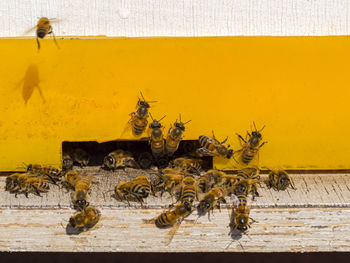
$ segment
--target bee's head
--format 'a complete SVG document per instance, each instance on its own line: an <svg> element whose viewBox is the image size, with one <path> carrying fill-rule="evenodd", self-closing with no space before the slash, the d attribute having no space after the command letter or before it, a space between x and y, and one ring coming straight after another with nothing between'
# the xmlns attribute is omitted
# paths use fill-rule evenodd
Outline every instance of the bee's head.
<svg viewBox="0 0 350 263"><path fill-rule="evenodd" d="M229 149L227 153L226 158L229 159L231 158L234 152L232 149Z"/></svg>
<svg viewBox="0 0 350 263"><path fill-rule="evenodd" d="M45 37L45 32L40 31L40 32L37 33L37 36L42 39L43 38Z"/></svg>

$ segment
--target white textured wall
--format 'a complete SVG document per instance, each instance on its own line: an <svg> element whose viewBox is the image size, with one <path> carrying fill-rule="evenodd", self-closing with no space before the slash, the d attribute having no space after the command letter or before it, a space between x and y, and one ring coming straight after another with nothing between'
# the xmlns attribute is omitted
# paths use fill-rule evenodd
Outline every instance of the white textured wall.
<svg viewBox="0 0 350 263"><path fill-rule="evenodd" d="M54 27L56 35L96 35L119 36L210 36L243 35L344 35L350 34L350 21L349 10L350 0L0 0L0 36L21 36L25 30L36 24L37 17L46 16L50 18L58 18L63 20Z"/></svg>

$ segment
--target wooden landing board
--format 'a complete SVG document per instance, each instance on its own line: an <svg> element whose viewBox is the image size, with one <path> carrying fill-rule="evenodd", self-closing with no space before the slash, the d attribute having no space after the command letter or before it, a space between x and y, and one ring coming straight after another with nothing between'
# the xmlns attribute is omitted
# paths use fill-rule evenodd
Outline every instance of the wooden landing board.
<svg viewBox="0 0 350 263"><path fill-rule="evenodd" d="M252 224L248 237L228 236L230 209L215 210L209 221L207 216L199 217L198 222L196 212L186 218L169 244L169 229L159 229L147 220L157 217L172 201L166 194L162 199L153 197L147 198L147 204L142 208L135 202L131 206L113 199L108 192L120 181L126 178L135 177L143 173L152 178L149 172L131 170L127 172L105 172L93 167L82 169L83 173L96 175L94 181L99 182L93 185L90 200L91 205L98 206L102 213L101 221L92 230L76 235L67 235L65 226L75 210L71 208L70 193L53 186L49 193L40 197L31 195L28 199L21 195L17 198L4 191L0 191L0 251L7 251L157 251L161 252L222 251L249 251L253 252L284 251L350 251L350 175L346 174L292 174L292 179L297 189L283 192L277 192L262 186L259 191L261 195L253 204L250 216L259 222ZM5 178L0 178L0 189L3 189Z"/></svg>

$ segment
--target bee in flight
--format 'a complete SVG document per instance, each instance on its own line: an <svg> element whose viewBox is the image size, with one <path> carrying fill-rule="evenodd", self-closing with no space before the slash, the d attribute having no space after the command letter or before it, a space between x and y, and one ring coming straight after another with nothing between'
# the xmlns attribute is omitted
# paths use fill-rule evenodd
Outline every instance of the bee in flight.
<svg viewBox="0 0 350 263"><path fill-rule="evenodd" d="M175 153L178 148L181 141L183 137L183 133L185 130L185 124L189 123L191 120L188 121L184 123L181 120L181 113L179 116L179 122L175 121L174 126L171 126L169 129L168 134L166 139L165 148L166 153L170 156L171 156Z"/></svg>
<svg viewBox="0 0 350 263"><path fill-rule="evenodd" d="M158 157L164 154L164 148L165 144L164 137L163 127L160 122L160 121L166 117L167 116L164 116L160 119L158 121L152 117L151 113L149 113L151 117L152 121L152 122L149 127L150 129L149 144L150 144L153 156Z"/></svg>
<svg viewBox="0 0 350 263"><path fill-rule="evenodd" d="M233 231L237 230L241 233L243 234L247 232L248 228L249 226L250 228L250 219L253 223L254 222L256 221L249 217L252 201L252 196L250 195L247 196L243 195L235 196L237 195L232 195L233 201L233 205L230 223L229 225L230 227L230 232L229 234L233 233Z"/></svg>
<svg viewBox="0 0 350 263"><path fill-rule="evenodd" d="M244 165L248 165L258 154L260 148L267 142L262 142L260 145L260 143L262 139L261 131L266 127L264 126L259 130L257 130L257 129L254 122L253 122L255 130L251 133L247 132L248 137L246 141L241 135L237 134L239 139L242 146L242 148L234 153L241 153L240 157L239 158L239 163L243 163Z"/></svg>
<svg viewBox="0 0 350 263"><path fill-rule="evenodd" d="M282 191L287 189L289 187L293 188L291 189L296 189L293 184L287 172L282 169L278 168L279 169L273 169L269 174L269 175L268 179L266 183L268 187L278 191L282 190Z"/></svg>
<svg viewBox="0 0 350 263"><path fill-rule="evenodd" d="M93 227L99 220L101 216L101 215L100 211L96 208L91 206L89 206L75 213L69 220L69 226L79 229L82 231L85 231Z"/></svg>
<svg viewBox="0 0 350 263"><path fill-rule="evenodd" d="M120 149L118 149L108 154L104 159L104 161L103 168L111 170L114 170L118 168L123 168L127 167L134 168L139 168L139 166L133 157L131 153Z"/></svg>
<svg viewBox="0 0 350 263"><path fill-rule="evenodd" d="M140 203L142 205L144 201L143 202L143 198L147 198L149 195L151 188L151 186L149 180L144 176L139 176L134 179L134 180L127 182L121 182L115 187L114 191L115 193L115 197L117 197L122 200L126 200L130 206L129 199L129 197L133 197L137 199Z"/></svg>
<svg viewBox="0 0 350 263"><path fill-rule="evenodd" d="M129 125L130 123L132 127L132 131L134 135L135 136L139 136L146 130L148 122L149 111L148 111L150 107L149 103L153 103L157 101L146 101L142 93L143 92L140 92L142 99L142 101L139 97L136 107L136 112L133 112L130 114L131 118L129 121Z"/></svg>
<svg viewBox="0 0 350 263"><path fill-rule="evenodd" d="M40 45L39 38L42 39L47 35L52 34L54 41L57 47L59 48L58 44L55 37L51 23L54 22L58 22L58 20L54 19L49 19L46 17L41 17L38 22L37 25L32 28L26 32L24 33L28 33L33 30L36 29L36 37L38 48L39 51L40 49Z"/></svg>
<svg viewBox="0 0 350 263"><path fill-rule="evenodd" d="M228 137L226 137L226 139L221 142L220 142L215 138L214 131L212 131L212 134L213 138L206 136L203 135L199 136L199 143L201 146L201 148L197 149L197 153L200 155L211 156L220 156L229 159L233 156L234 152L232 149L229 149L230 145L226 146L223 144L227 141Z"/></svg>

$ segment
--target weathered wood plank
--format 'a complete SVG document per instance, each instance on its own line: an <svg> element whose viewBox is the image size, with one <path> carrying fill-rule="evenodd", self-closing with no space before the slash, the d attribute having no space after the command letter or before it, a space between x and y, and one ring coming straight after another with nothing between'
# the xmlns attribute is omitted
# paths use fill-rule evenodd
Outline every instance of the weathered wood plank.
<svg viewBox="0 0 350 263"><path fill-rule="evenodd" d="M257 252L280 251L350 251L350 176L346 174L292 174L292 179L297 189L277 192L262 185L259 191L261 195L253 204L250 216L259 222L253 224L248 233L241 238L228 236L229 228L230 202L228 198L227 209L215 210L209 221L207 216L198 218L196 210L184 221L168 246L170 229L157 229L154 224L147 221L159 215L171 203L171 199L167 194L162 198L150 196L142 209L138 203L132 203L131 207L111 197L113 188L118 182L144 174L151 179L155 176L155 172L132 170L113 172L102 171L95 167L88 167L81 170L85 174L93 174L95 183L92 187L90 203L100 209L102 213L101 221L91 230L77 235L68 235L64 226L75 211L71 206L70 194L66 190L53 186L50 192L40 197L32 195L27 198L23 196L16 196L0 190L0 251L165 251L183 252L198 251L253 251ZM0 189L3 189L5 178L0 178Z"/></svg>

